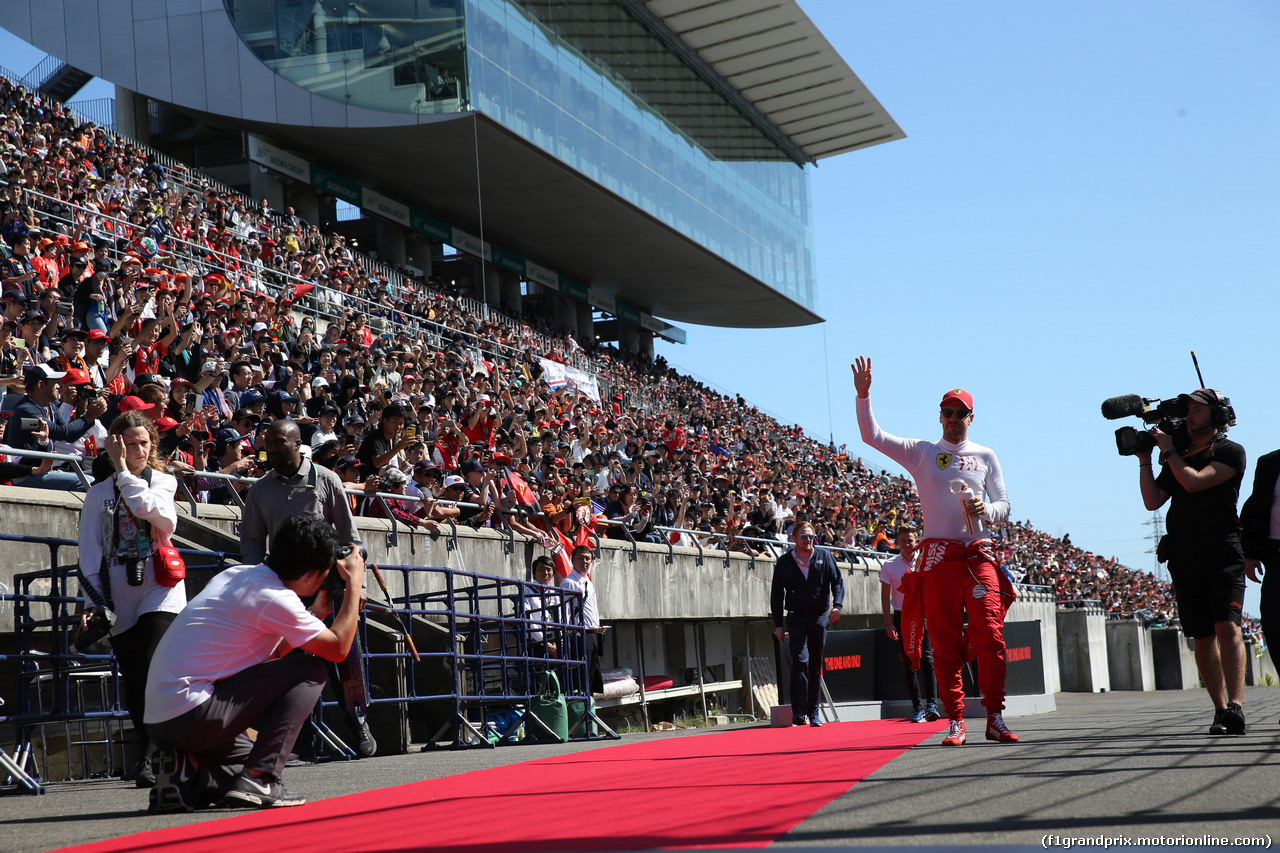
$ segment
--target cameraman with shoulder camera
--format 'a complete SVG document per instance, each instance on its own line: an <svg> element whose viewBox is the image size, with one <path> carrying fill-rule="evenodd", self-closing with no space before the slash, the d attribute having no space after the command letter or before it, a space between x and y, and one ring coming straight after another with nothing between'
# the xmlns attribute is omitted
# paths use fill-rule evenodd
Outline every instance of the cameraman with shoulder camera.
<svg viewBox="0 0 1280 853"><path fill-rule="evenodd" d="M155 760L157 780L150 799L151 811L187 811L222 800L229 806L265 808L303 804L305 798L285 790L280 779L288 756L325 683L325 669L320 660L344 660L356 635L363 595L345 595L329 629L321 620L332 608L325 580L335 571L350 590L363 586L365 565L358 548L339 549L332 527L314 514L287 518L275 536L273 553L262 564L237 566L216 575L176 619L154 653L147 685L146 721L150 735L160 748ZM315 595L315 603L308 610L301 598ZM253 726L258 736L252 742L244 731ZM309 654L285 654L296 646Z"/></svg>
<svg viewBox="0 0 1280 853"><path fill-rule="evenodd" d="M1160 450L1161 473L1154 476L1150 447L1139 447L1140 485L1145 507L1153 512L1169 501L1166 523L1168 531L1158 545L1158 558L1167 559L1184 633L1193 639L1198 670L1216 710L1209 734L1245 734L1245 719L1242 709L1244 678L1244 648L1240 629L1245 585L1245 571L1236 503L1246 464L1245 450L1224 435L1234 419L1228 400L1213 389L1198 389L1177 399L1186 406L1186 438L1175 446L1175 437L1154 426L1149 433Z"/></svg>

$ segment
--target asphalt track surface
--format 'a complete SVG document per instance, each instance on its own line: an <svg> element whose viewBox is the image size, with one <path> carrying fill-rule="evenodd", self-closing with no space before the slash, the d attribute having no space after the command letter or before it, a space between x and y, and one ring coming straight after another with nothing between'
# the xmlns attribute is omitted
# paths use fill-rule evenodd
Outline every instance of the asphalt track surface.
<svg viewBox="0 0 1280 853"><path fill-rule="evenodd" d="M1023 742L1006 745L985 742L982 719L970 719L970 743L958 749L939 746L940 733L881 768L778 840L775 846L788 849L1001 847L1021 849L1041 848L1047 838L1111 838L1111 847L1161 838L1254 838L1280 842L1280 687L1247 689L1245 703L1250 733L1241 737L1210 737L1206 733L1213 711L1204 691L1057 695L1058 711L1009 721ZM217 811L178 816L151 816L145 813L146 794L119 780L53 784L44 796L11 795L0 798L0 852L29 853L227 815ZM291 768L287 772L289 787L319 799L613 744L609 742L447 751ZM623 742L654 738L717 736L711 731L630 735ZM780 749L791 730L778 729Z"/></svg>

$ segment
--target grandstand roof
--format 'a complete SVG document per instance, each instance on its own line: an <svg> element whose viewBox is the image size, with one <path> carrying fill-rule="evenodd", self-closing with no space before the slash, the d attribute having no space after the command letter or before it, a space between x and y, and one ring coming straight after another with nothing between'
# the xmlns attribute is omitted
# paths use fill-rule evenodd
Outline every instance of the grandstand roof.
<svg viewBox="0 0 1280 853"><path fill-rule="evenodd" d="M712 81L721 83L721 93L732 101L749 105L745 111L798 160L811 161L905 137L904 133L794 0L619 0ZM779 140L770 125L786 138Z"/></svg>

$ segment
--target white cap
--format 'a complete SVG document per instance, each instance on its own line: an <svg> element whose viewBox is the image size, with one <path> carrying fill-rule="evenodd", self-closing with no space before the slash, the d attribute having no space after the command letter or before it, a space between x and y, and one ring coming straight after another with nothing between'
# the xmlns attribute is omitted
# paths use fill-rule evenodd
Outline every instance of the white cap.
<svg viewBox="0 0 1280 853"><path fill-rule="evenodd" d="M456 486L461 486L465 485L465 481L462 477L455 475L450 475L443 480L443 488L446 489Z"/></svg>

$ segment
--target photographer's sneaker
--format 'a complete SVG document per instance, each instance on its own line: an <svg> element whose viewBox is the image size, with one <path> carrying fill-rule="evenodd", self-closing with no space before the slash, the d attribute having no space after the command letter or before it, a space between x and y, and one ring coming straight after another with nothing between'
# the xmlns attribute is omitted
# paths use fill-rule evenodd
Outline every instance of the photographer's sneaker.
<svg viewBox="0 0 1280 853"><path fill-rule="evenodd" d="M947 746L959 746L964 745L967 739L965 725L963 720L951 720L948 736L943 739L942 745Z"/></svg>
<svg viewBox="0 0 1280 853"><path fill-rule="evenodd" d="M223 804L228 807L237 808L257 808L261 809L302 805L306 802L305 796L285 790L281 782L273 780L266 776L254 777L242 773L236 777L223 797Z"/></svg>
<svg viewBox="0 0 1280 853"><path fill-rule="evenodd" d="M152 760L155 776L155 784L150 788L148 811L154 813L192 812L196 805L195 789L197 770L196 760L187 753L168 748L156 750Z"/></svg>
<svg viewBox="0 0 1280 853"><path fill-rule="evenodd" d="M925 711L925 722L933 722L939 719L940 715L936 703L931 701L927 705Z"/></svg>
<svg viewBox="0 0 1280 853"><path fill-rule="evenodd" d="M926 712L924 708L916 708L913 714L910 718L910 723L923 723L926 719Z"/></svg>
<svg viewBox="0 0 1280 853"><path fill-rule="evenodd" d="M1019 737L1008 728L1004 721L1001 713L988 715L988 720L986 732L986 740L1004 743L1011 743L1019 741Z"/></svg>
<svg viewBox="0 0 1280 853"><path fill-rule="evenodd" d="M366 716L362 713L355 713L351 717L356 733L356 754L363 758L373 757L377 750L377 743L370 730Z"/></svg>
<svg viewBox="0 0 1280 853"><path fill-rule="evenodd" d="M1238 703L1230 703L1220 712L1219 719L1225 730L1225 734L1232 735L1244 735L1246 730L1245 719L1242 708Z"/></svg>

